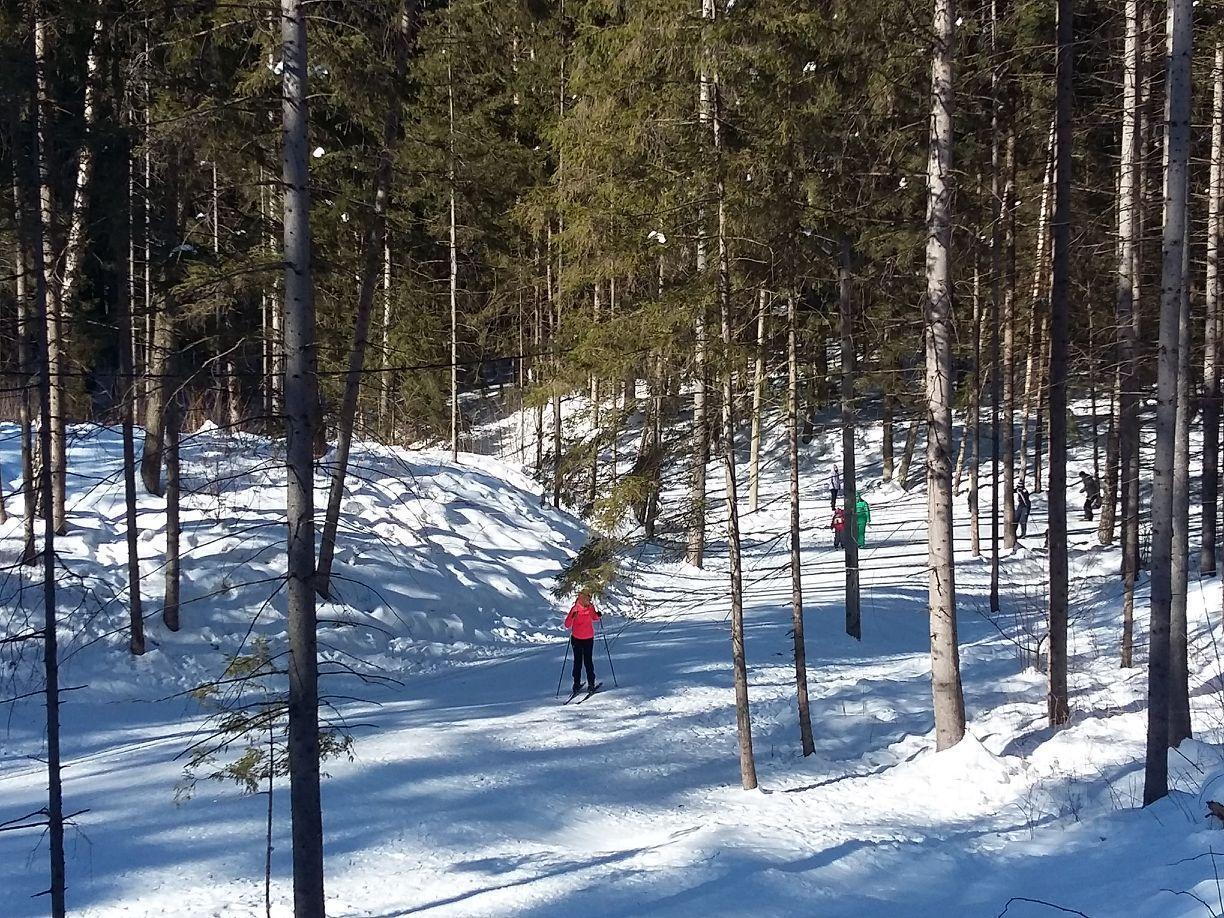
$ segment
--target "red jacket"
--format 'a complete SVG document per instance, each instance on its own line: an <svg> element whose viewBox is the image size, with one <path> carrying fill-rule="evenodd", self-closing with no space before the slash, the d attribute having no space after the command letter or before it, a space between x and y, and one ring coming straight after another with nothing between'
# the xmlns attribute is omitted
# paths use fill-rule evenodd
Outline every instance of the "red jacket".
<svg viewBox="0 0 1224 918"><path fill-rule="evenodd" d="M843 531L845 523L844 510L838 507L834 512L831 524L831 528L836 531Z"/></svg>
<svg viewBox="0 0 1224 918"><path fill-rule="evenodd" d="M566 617L564 624L567 629L571 629L573 638L584 639L594 639L594 621L600 618L600 614L592 603L583 604L579 599L572 607Z"/></svg>

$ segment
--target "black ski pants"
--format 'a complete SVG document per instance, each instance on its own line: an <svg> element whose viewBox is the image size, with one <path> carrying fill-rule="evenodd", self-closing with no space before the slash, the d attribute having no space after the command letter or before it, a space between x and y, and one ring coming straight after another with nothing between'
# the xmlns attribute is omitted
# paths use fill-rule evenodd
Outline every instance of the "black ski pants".
<svg viewBox="0 0 1224 918"><path fill-rule="evenodd" d="M571 642L574 660L573 667L573 681L575 685L579 685L581 681L580 675L584 666L588 683L593 686L595 682L595 675L593 659L594 638L581 638L571 637Z"/></svg>

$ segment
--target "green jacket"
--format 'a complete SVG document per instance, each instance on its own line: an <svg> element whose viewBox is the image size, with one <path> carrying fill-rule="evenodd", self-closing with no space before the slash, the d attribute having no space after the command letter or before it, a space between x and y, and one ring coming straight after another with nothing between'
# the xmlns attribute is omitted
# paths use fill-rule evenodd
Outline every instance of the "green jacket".
<svg viewBox="0 0 1224 918"><path fill-rule="evenodd" d="M871 517L870 508L866 501L861 496L856 500L855 509L855 515L860 526L870 522Z"/></svg>

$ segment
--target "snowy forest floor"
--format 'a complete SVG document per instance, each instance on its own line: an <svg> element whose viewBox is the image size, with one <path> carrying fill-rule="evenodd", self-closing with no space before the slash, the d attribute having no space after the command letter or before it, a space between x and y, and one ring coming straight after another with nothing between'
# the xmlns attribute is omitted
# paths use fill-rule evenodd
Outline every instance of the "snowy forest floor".
<svg viewBox="0 0 1224 918"><path fill-rule="evenodd" d="M606 690L578 707L554 699L564 648L553 578L586 535L578 518L540 506L539 486L506 462L361 446L344 512L337 602L320 607L325 661L398 678L399 684L367 685L343 673L327 680L336 710L356 736L351 756L328 760L324 788L329 914L336 916L804 915L839 916L1049 916L1039 899L1095 917L1224 915L1213 851L1224 839L1205 818L1199 790L1224 761L1219 581L1193 581L1190 592L1192 691L1197 736L1169 757L1178 794L1141 810L1146 684L1147 581L1136 598L1137 667L1118 669L1121 603L1117 550L1097 547L1091 523L1072 521L1071 725L1049 731L1037 643L1044 630L1044 496L1036 496L1028 547L1003 560L1000 616L989 617L989 564L971 557L963 496L958 500L957 583L969 736L951 751L935 754L927 652L925 491L878 484L878 429L862 440L873 519L863 557L863 641L844 635L844 565L831 549L824 475L835 438L823 436L805 450L803 571L815 755L800 756L791 655L785 463L778 440L771 441L759 512L744 515L746 641L759 792L739 789L731 673L724 527L712 518L709 563L700 571L652 549L635 558L605 609L616 688L601 645L595 661ZM207 712L184 691L220 674L228 657L251 646L251 636L282 637L284 601L272 582L282 568L283 472L268 442L201 431L185 445L184 630L172 635L159 622L163 502L141 500L150 653L136 660L126 655L120 450L114 431L79 428L72 455L71 535L61 543L65 679L64 735L66 811L77 814L68 837L69 908L77 915L253 916L263 914L265 798L207 781L178 803L185 748L206 729ZM42 708L37 698L7 705L0 737L0 821L38 810L45 798ZM0 832L0 914L18 918L46 913L46 843L36 832ZM273 871L274 915L290 914L288 795L277 780ZM0 659L7 697L37 687L38 648L27 645ZM0 588L11 631L36 603L37 585L16 572ZM21 544L19 519L0 531L0 551L9 563ZM11 429L0 462L14 476Z"/></svg>

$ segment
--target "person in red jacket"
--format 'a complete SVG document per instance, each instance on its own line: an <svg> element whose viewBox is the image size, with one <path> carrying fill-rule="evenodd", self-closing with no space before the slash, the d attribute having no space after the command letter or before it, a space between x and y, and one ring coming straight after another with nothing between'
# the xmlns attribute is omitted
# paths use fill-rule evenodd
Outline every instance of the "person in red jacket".
<svg viewBox="0 0 1224 918"><path fill-rule="evenodd" d="M581 689L581 671L585 668L588 691L593 691L596 685L593 658L593 652L595 633L593 623L601 617L594 605L589 592L582 590L567 615L564 622L565 627L570 630L574 660L573 669L573 693L577 694Z"/></svg>
<svg viewBox="0 0 1224 918"><path fill-rule="evenodd" d="M835 508L830 526L834 533L834 539L833 548L840 551L843 547L843 534L845 526L845 516L843 508Z"/></svg>

